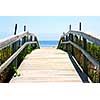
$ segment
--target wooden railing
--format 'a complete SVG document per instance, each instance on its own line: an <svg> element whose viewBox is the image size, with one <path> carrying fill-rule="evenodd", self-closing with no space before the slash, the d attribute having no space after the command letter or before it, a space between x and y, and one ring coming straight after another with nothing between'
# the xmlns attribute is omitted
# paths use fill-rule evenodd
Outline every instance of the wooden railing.
<svg viewBox="0 0 100 100"><path fill-rule="evenodd" d="M70 29L67 33L62 35L59 42L58 49L61 49L67 52L74 57L85 73L88 75L92 82L96 82L96 83L100 82L100 40L83 32L79 31L75 31L71 30L71 27Z"/></svg>
<svg viewBox="0 0 100 100"><path fill-rule="evenodd" d="M30 53L33 49L40 48L39 45L37 38L34 34L28 32L24 32L24 33L10 37L11 38L0 41L0 82L9 82L9 81L16 71L22 61L26 55L26 54Z"/></svg>

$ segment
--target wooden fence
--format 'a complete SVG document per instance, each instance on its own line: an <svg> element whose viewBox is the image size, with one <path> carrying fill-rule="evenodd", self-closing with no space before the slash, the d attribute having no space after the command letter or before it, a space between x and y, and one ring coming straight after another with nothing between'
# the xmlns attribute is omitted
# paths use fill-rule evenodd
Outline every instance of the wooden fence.
<svg viewBox="0 0 100 100"><path fill-rule="evenodd" d="M34 34L28 32L24 32L24 33L10 37L10 38L0 41L0 82L9 82L9 81L15 72L16 73L18 72L16 71L22 61L26 55L26 54L30 53L33 49L40 48L39 45L37 38Z"/></svg>
<svg viewBox="0 0 100 100"><path fill-rule="evenodd" d="M59 43L57 48L60 49L61 49L67 52L74 57L83 70L89 77L92 81L92 82L96 82L96 83L100 82L100 40L83 32L81 32L81 28L78 28L80 29L79 31L75 31L71 30L71 26L70 25L70 30L66 33L61 36ZM81 25L79 26L81 27Z"/></svg>

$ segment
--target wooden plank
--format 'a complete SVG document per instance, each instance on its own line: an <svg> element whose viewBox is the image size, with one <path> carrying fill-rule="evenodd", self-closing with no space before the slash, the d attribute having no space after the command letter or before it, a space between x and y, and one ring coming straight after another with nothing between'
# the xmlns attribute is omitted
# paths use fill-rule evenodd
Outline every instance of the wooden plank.
<svg viewBox="0 0 100 100"><path fill-rule="evenodd" d="M69 58L68 54L65 52L61 50L54 48L40 48L42 49L37 49L33 51L32 52L32 53L26 56L24 60L19 67L17 71L18 71L19 74L20 72L20 76L14 77L11 79L10 83L23 83L27 82L25 83L36 82L82 82L81 78L80 77L74 67L72 63Z"/></svg>

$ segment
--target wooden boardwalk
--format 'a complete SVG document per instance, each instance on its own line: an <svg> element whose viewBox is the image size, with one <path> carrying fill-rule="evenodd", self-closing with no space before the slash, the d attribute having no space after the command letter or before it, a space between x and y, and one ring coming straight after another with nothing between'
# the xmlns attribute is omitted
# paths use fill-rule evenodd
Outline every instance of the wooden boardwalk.
<svg viewBox="0 0 100 100"><path fill-rule="evenodd" d="M81 78L80 77L74 67L67 53L61 50L53 48L40 48L42 49L37 49L33 51L32 52L32 53L27 55L21 64L18 69L18 73L20 73L20 76L14 77L11 79L10 83L23 83L40 82L82 82Z"/></svg>

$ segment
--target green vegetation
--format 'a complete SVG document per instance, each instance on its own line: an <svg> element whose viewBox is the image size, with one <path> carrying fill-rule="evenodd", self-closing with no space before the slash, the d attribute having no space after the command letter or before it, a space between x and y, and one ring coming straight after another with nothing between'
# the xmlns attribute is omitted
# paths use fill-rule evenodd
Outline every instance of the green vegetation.
<svg viewBox="0 0 100 100"><path fill-rule="evenodd" d="M86 58L84 54L83 56L83 53L78 49L74 47L73 48L73 55L77 61L84 71L90 78L92 81L98 83L96 82L100 82L100 70L96 70L95 67L91 61L88 61L90 60ZM75 43L80 46L84 49L95 59L99 62L100 62L100 46L97 45L91 42L87 42L85 46L87 48L84 48L84 46L83 39L82 41L80 37L79 39L77 38L76 42L74 39L74 43ZM65 45L67 44L61 44L59 43L58 47L60 47L58 48L68 52L69 54L72 53L72 45L70 44ZM64 47L67 46L66 48Z"/></svg>
<svg viewBox="0 0 100 100"><path fill-rule="evenodd" d="M87 52L93 56L96 60L100 62L100 46L98 46L95 44L88 43L87 46Z"/></svg>
<svg viewBox="0 0 100 100"><path fill-rule="evenodd" d="M33 49L34 50L36 47L33 46L35 45L29 44L30 45L26 46L26 48L21 51L23 52L20 52L20 53L14 61L13 59L13 61L0 75L0 82L9 82L13 75L16 77L16 76L20 76L20 73L18 73L17 69L27 54L31 53ZM1 65L13 54L12 51L13 51L12 48L13 50L12 46L9 46L1 50L0 51L0 65Z"/></svg>
<svg viewBox="0 0 100 100"><path fill-rule="evenodd" d="M31 45L30 43L27 47L27 50L26 50L28 54L31 53L31 52L33 49L32 43ZM34 49L35 49L35 48L34 47Z"/></svg>
<svg viewBox="0 0 100 100"><path fill-rule="evenodd" d="M15 72L14 77L19 76L20 76L20 73L18 73L16 66L13 66L14 74Z"/></svg>

